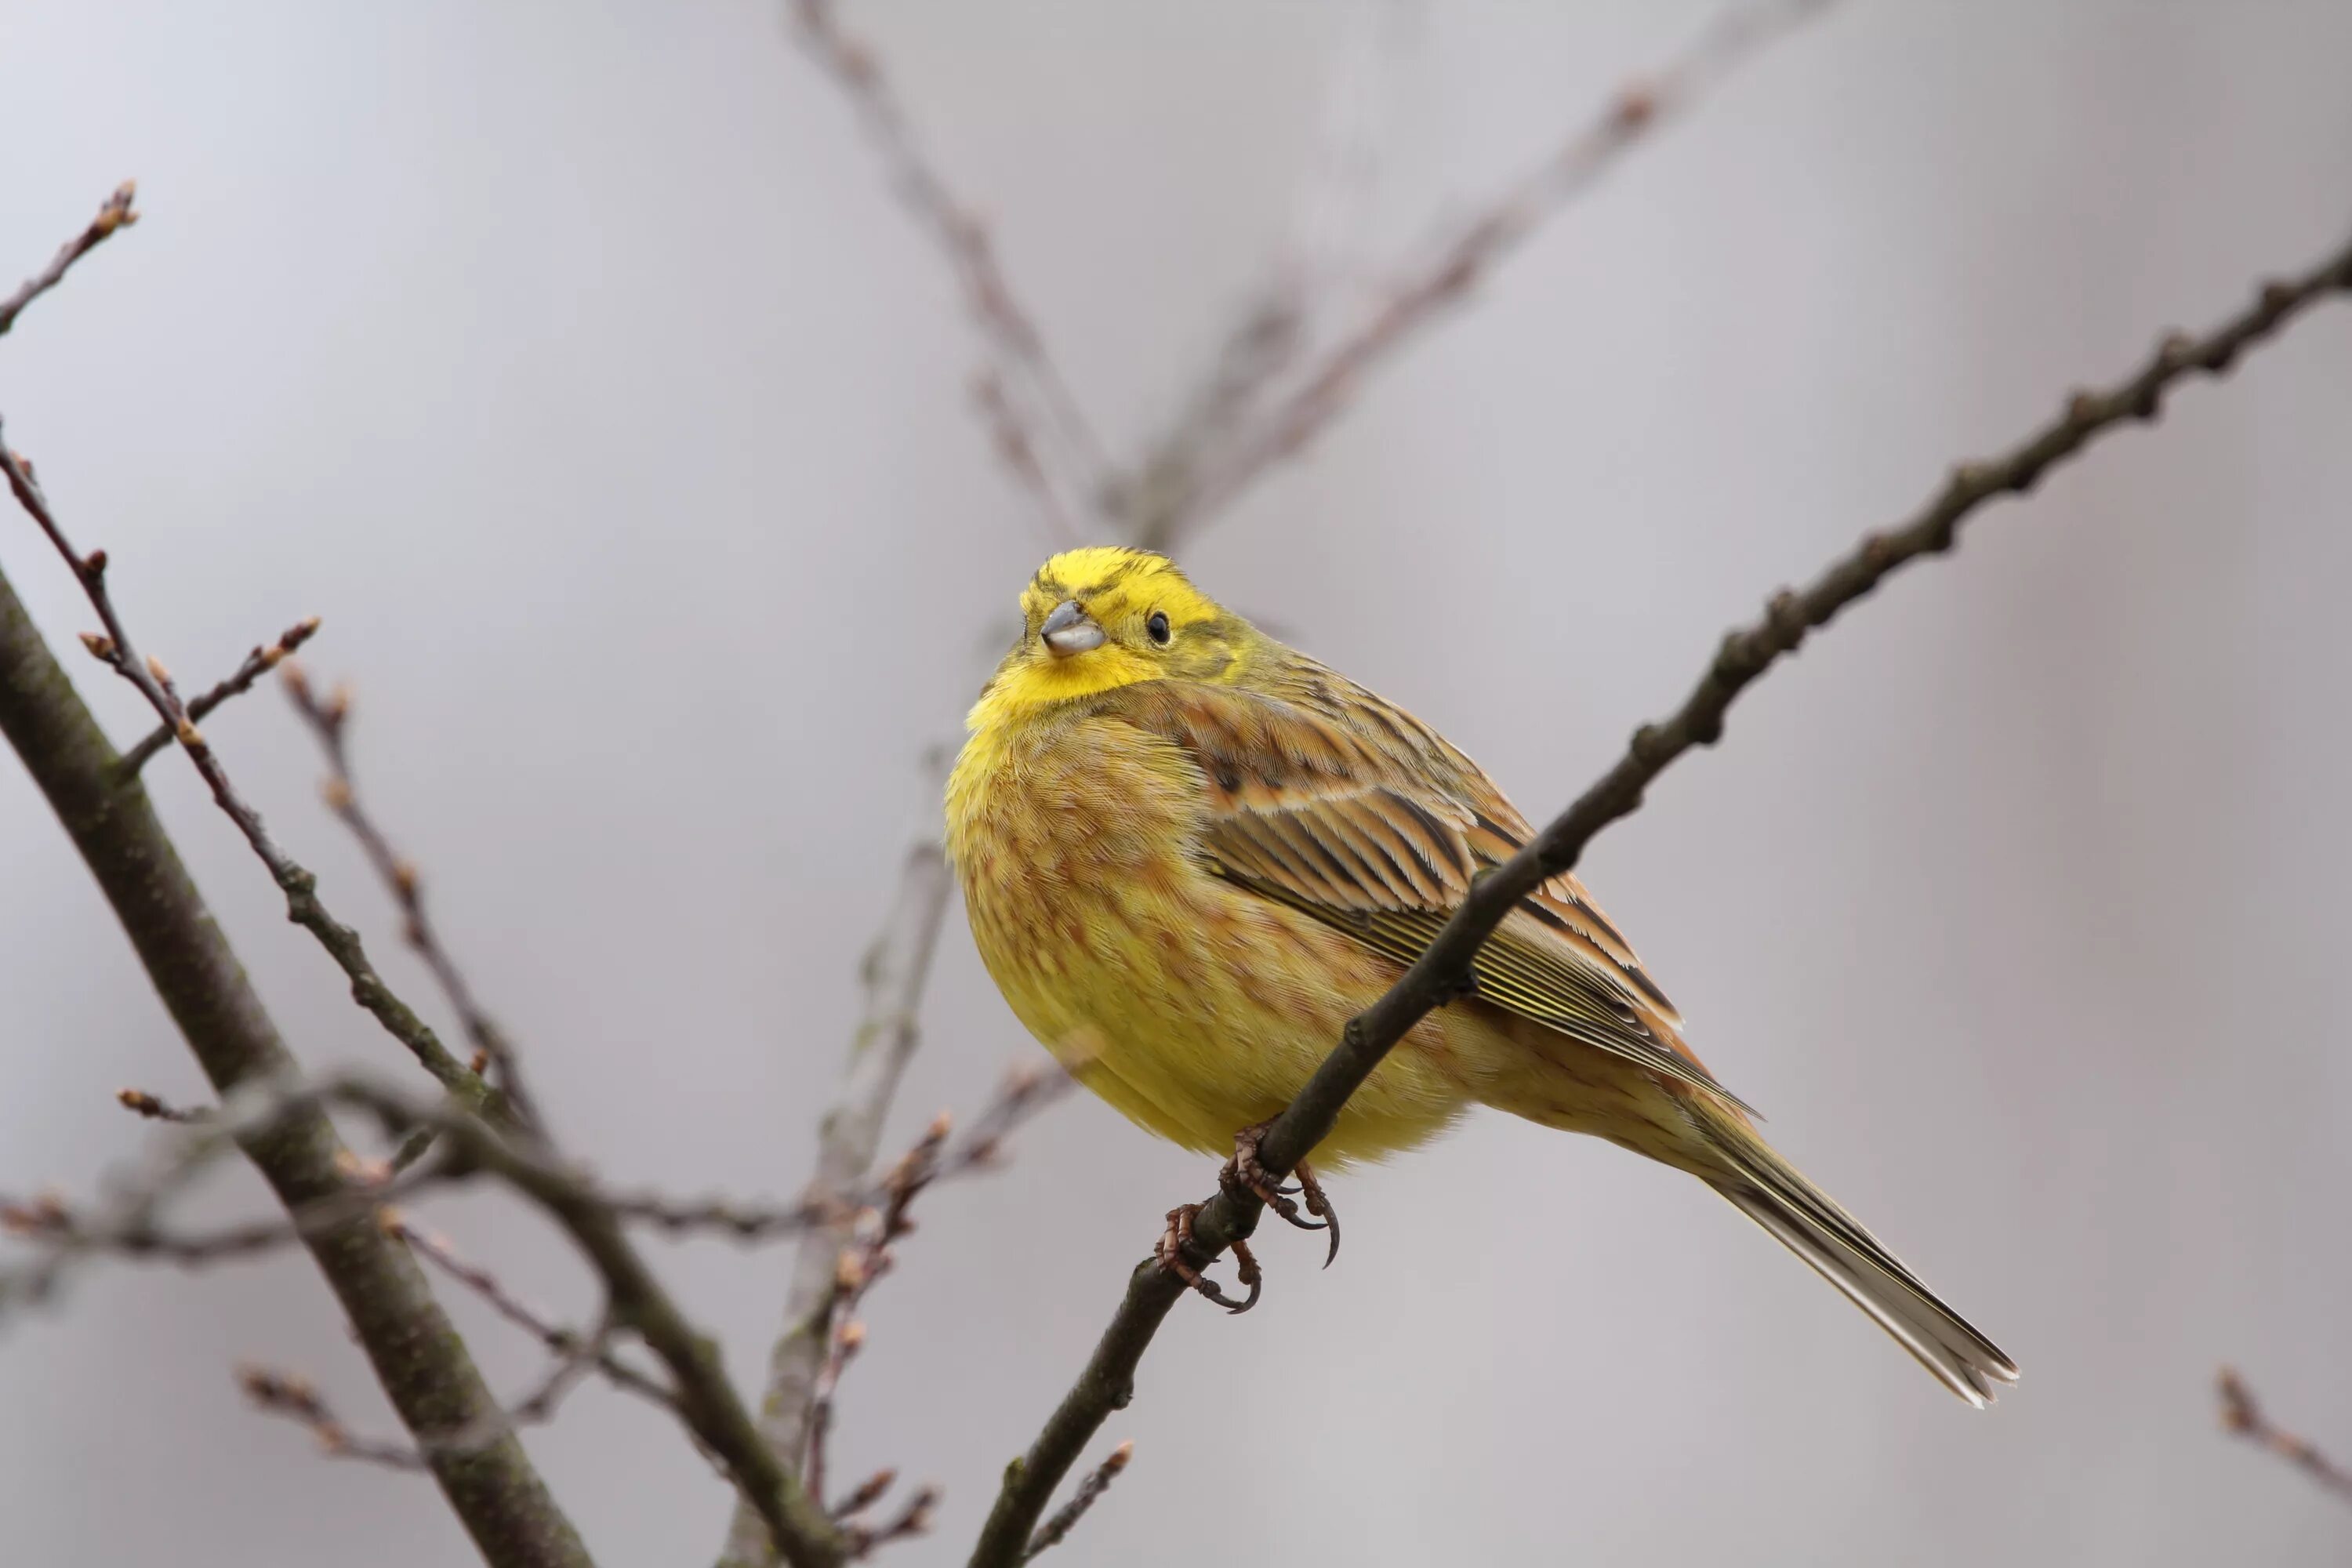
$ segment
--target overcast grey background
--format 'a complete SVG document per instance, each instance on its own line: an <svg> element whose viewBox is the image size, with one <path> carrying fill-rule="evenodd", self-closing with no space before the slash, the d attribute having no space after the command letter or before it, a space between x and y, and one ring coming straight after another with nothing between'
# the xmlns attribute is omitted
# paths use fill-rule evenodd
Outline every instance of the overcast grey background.
<svg viewBox="0 0 2352 1568"><path fill-rule="evenodd" d="M2215 1429L2212 1369L2237 1360L2283 1418L2352 1452L2343 892L2352 864L2339 601L2352 563L2352 310L2340 303L2058 476L1813 642L1590 857L1590 878L1780 1143L2021 1361L2022 1386L1989 1416L1966 1412L1815 1279L1694 1184L1602 1147L1485 1114L1440 1146L1346 1182L1347 1256L1270 1234L1267 1302L1247 1321L1180 1309L1103 1441L1134 1438L1136 1464L1065 1553L1087 1563L2320 1563L2346 1553L2352 1512ZM614 1175L686 1189L785 1190L801 1179L856 1005L852 971L925 799L918 753L955 726L983 648L1041 549L965 404L975 347L942 268L769 5L10 5L0 18L0 274L29 270L127 174L147 215L0 343L0 409L149 647L199 682L301 614L326 616L311 667L357 682L359 763L566 1133ZM2352 9L2313 4L1852 6L1782 48L1638 154L1374 385L1338 428L1186 552L1198 581L1438 724L1544 816L1679 695L1728 622L2179 325L2203 325L2340 239L2352 209ZM997 218L1006 263L1112 443L1126 450L1164 422L1286 227L1340 26L1337 6L876 4L855 5L951 176ZM110 1267L0 1340L0 1503L13 1562L458 1563L470 1549L427 1483L318 1458L298 1431L243 1409L227 1368L253 1356L311 1373L357 1425L390 1419L312 1269L288 1259L200 1274ZM1010 1173L929 1198L845 1392L838 1474L887 1463L947 1487L939 1534L891 1561L958 1562L1001 1468L1059 1396L1170 1202L1205 1191L1211 1171L1081 1101L1025 1132ZM47 811L14 765L0 766L0 1188L90 1187L140 1145L116 1087L200 1099L199 1079ZM1406 18L1371 255L1528 163L1628 68L1665 55L1698 10L1437 5ZM656 1415L593 1388L530 1447L604 1563L698 1563L717 1548L729 1495ZM184 764L150 770L182 847L308 1061L394 1063ZM379 893L315 796L316 758L267 691L206 726L246 788L420 995ZM893 1142L1030 1050L953 925ZM672 1280L752 1382L777 1320L785 1256L705 1242L664 1251ZM564 1245L500 1202L468 1198L434 1217L533 1298L582 1313L589 1292ZM62 647L89 616L25 519L5 517L0 562ZM456 1301L502 1385L532 1374L530 1348ZM121 739L142 729L135 699L75 656L77 679ZM250 1212L258 1184L237 1172L191 1212Z"/></svg>

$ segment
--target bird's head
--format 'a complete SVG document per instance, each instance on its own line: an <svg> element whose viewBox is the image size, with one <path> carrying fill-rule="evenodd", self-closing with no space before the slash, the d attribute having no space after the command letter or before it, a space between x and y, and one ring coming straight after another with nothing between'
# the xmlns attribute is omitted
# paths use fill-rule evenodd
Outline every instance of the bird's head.
<svg viewBox="0 0 2352 1568"><path fill-rule="evenodd" d="M1044 563L1020 598L1024 626L1019 639L1000 665L971 717L976 728L992 717L1087 697L1143 681L1168 679L1216 682L1232 679L1257 634L1245 623L1197 591L1171 560L1153 552L1094 546L1060 552Z"/></svg>

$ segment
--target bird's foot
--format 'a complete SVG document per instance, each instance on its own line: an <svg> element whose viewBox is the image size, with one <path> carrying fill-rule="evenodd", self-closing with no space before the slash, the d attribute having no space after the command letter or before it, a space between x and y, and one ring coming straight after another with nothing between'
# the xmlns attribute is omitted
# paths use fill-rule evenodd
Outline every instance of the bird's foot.
<svg viewBox="0 0 2352 1568"><path fill-rule="evenodd" d="M1234 1154L1220 1173L1220 1184L1228 1193L1249 1192L1287 1223L1300 1229L1328 1231L1326 1268L1336 1257L1341 1237L1336 1211L1310 1166L1302 1161L1294 1173L1299 1184L1294 1190L1278 1185L1260 1161L1259 1149L1271 1120L1244 1129L1236 1134ZM1314 1218L1301 1218L1299 1203L1288 1194L1295 1190L1304 1198L1305 1212Z"/></svg>
<svg viewBox="0 0 2352 1568"><path fill-rule="evenodd" d="M1237 1277L1248 1294L1239 1302L1226 1295L1217 1283L1202 1274L1186 1260L1182 1251L1192 1243L1194 1221L1202 1205L1188 1203L1168 1212L1166 1229L1154 1247L1153 1257L1160 1267L1176 1275L1191 1289L1234 1315L1251 1310L1259 1300L1264 1278L1246 1242L1237 1238L1231 1245L1236 1262Z"/></svg>

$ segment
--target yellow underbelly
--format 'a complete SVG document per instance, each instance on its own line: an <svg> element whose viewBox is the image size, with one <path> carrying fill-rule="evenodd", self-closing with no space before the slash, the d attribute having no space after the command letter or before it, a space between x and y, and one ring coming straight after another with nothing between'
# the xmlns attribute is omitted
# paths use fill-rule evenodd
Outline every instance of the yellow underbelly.
<svg viewBox="0 0 2352 1568"><path fill-rule="evenodd" d="M1086 1086L1141 1126L1194 1150L1229 1153L1236 1131L1278 1114L1338 1042L1347 1021L1394 981L1397 967L1329 928L1216 878L1192 853L1194 791L1173 763L1132 742L1068 731L1006 744L994 756L966 754L950 799L950 838L979 952L1017 1016ZM1379 1157L1430 1138L1477 1098L1507 1043L1471 1009L1454 1008L1423 1021L1352 1099L1316 1158L1328 1164Z"/></svg>
<svg viewBox="0 0 2352 1568"><path fill-rule="evenodd" d="M1136 890L1058 889L1056 915L1044 921L1002 907L1000 898L966 887L982 956L1022 1022L1089 1089L1140 1125L1192 1149L1227 1153L1238 1131L1278 1114L1338 1042L1346 1023L1392 983L1396 967L1311 920L1194 871L1192 886ZM1327 1164L1378 1157L1418 1143L1449 1124L1473 1099L1487 1070L1467 1015L1425 1020L1357 1092L1316 1157Z"/></svg>

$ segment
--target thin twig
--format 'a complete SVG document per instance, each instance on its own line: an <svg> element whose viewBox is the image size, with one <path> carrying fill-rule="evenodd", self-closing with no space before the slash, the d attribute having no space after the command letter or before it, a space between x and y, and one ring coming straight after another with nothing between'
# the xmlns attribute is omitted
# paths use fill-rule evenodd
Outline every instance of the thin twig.
<svg viewBox="0 0 2352 1568"><path fill-rule="evenodd" d="M920 1494L895 1521L877 1529L836 1526L769 1449L720 1365L714 1342L689 1322L627 1238L622 1212L591 1179L562 1163L536 1137L509 1138L486 1121L437 1100L422 1099L359 1074L244 1094L206 1124L184 1135L188 1149L268 1126L298 1111L336 1103L369 1112L394 1139L427 1126L439 1131L437 1163L353 1189L357 1201L381 1206L405 1184L422 1184L443 1173L477 1173L499 1180L540 1206L572 1237L604 1283L613 1322L640 1337L670 1373L675 1409L690 1434L753 1503L773 1536L777 1552L795 1568L824 1568L924 1527L930 1494ZM999 1158L1006 1131L1064 1089L1064 1074L1016 1074L963 1143L942 1152L934 1147L921 1167L926 1184L953 1170L982 1169ZM885 1185L886 1203L921 1185L902 1177ZM37 1236L61 1228L37 1217L26 1227Z"/></svg>
<svg viewBox="0 0 2352 1568"><path fill-rule="evenodd" d="M856 1315L868 1291L894 1265L893 1245L912 1232L911 1205L922 1191L943 1173L945 1151L952 1122L943 1110L885 1177L883 1204L861 1216L855 1244L837 1254L832 1296L825 1308L826 1351L815 1382L809 1430L799 1469L812 1496L824 1497L826 1447L835 1396L845 1367L866 1341L866 1330ZM1003 1103L1020 1106L1038 1093L1044 1075L1024 1071L999 1097ZM979 1147L992 1152L998 1137L985 1133Z"/></svg>
<svg viewBox="0 0 2352 1568"><path fill-rule="evenodd" d="M582 1371L598 1370L616 1386L634 1393L676 1414L677 1399L669 1388L623 1361L611 1348L612 1328L609 1320L590 1334L557 1322L513 1296L489 1270L463 1259L446 1238L419 1227L394 1210L386 1208L380 1222L386 1232L405 1242L417 1254L475 1293L503 1319L530 1333L558 1358L580 1361ZM514 1408L519 1414L532 1405L528 1399Z"/></svg>
<svg viewBox="0 0 2352 1568"><path fill-rule="evenodd" d="M359 932L335 920L316 895L316 876L289 857L273 839L258 814L235 789L217 756L200 732L161 661L139 657L106 584L107 553L96 549L85 556L73 548L26 464L9 449L0 433L0 465L15 495L68 563L106 628L104 635L83 634L89 652L131 683L170 729L222 808L230 816L286 897L289 918L310 931L348 976L352 996L461 1102L501 1115L508 1114L501 1096L445 1047L435 1032L385 983L368 959Z"/></svg>
<svg viewBox="0 0 2352 1568"><path fill-rule="evenodd" d="M1401 1037L1431 1011L1465 994L1476 952L1496 926L1540 883L1572 869L1595 834L1639 808L1647 786L1680 755L1719 740L1727 710L1742 691L1821 627L1907 563L1951 550L1961 521L2000 495L2028 492L2048 471L2119 426L2156 419L2167 391L2192 374L2216 374L2326 295L2352 290L2352 242L2325 261L2299 277L2263 284L2251 304L2204 338L2168 333L2144 367L2107 390L2075 392L2054 419L1997 458L1959 465L1920 511L1893 530L1871 534L1802 590L1776 594L1760 621L1728 634L1695 688L1668 720L1639 729L1620 761L1510 860L1479 879L1437 937L1386 994L1349 1023L1339 1043L1261 1141L1259 1161L1277 1179L1292 1171L1329 1132L1346 1101ZM1135 1370L1166 1313L1186 1289L1172 1272L1147 1260L1130 1275L1125 1298L1080 1376L1024 1457L1013 1462L971 1560L973 1568L1008 1568L1019 1561L1037 1519L1063 1477L1109 1412L1129 1403ZM1251 1235L1264 1205L1254 1195L1219 1191L1196 1216L1187 1261L1204 1269L1234 1241Z"/></svg>
<svg viewBox="0 0 2352 1568"><path fill-rule="evenodd" d="M919 146L903 107L871 47L841 27L835 0L792 0L791 12L803 47L846 95L904 206L941 247L957 279L968 311L989 348L997 398L982 403L1002 455L1044 502L1044 516L1064 542L1076 542L1073 520L1092 516L1107 469L1099 445L1030 316L1008 284L985 219L957 197Z"/></svg>
<svg viewBox="0 0 2352 1568"><path fill-rule="evenodd" d="M896 1468L886 1468L874 1473L838 1502L828 1506L829 1515L837 1521L850 1519L870 1507L890 1489L897 1480Z"/></svg>
<svg viewBox="0 0 2352 1568"><path fill-rule="evenodd" d="M1239 312L1200 384L1180 405L1176 418L1131 470L1115 480L1109 509L1126 522L1129 542L1144 549L1170 551L1190 510L1205 463L1227 447L1259 408L1263 393L1311 345L1322 297L1346 282L1382 163L1381 138L1389 122L1387 79L1403 31L1402 0L1368 0L1345 9L1342 35L1325 80L1318 140L1293 205L1289 229L1276 251L1265 279Z"/></svg>
<svg viewBox="0 0 2352 1568"><path fill-rule="evenodd" d="M1472 290L1478 282L1554 215L1593 184L1629 150L1690 108L1764 47L1825 9L1832 0L1739 0L1710 21L1687 47L1651 76L1622 87L1595 118L1570 136L1548 159L1495 196L1381 289L1381 300L1370 315L1307 368L1302 377L1255 426L1185 478L1191 488L1159 498L1174 514L1218 512L1271 465L1299 451L1349 404L1369 371Z"/></svg>
<svg viewBox="0 0 2352 1568"><path fill-rule="evenodd" d="M438 1458L465 1460L526 1427L553 1420L566 1396L608 1357L613 1329L608 1320L589 1334L577 1336L551 1362L547 1371L512 1405L486 1411L464 1426L421 1434L415 1443L357 1436L333 1414L309 1377L257 1364L242 1365L236 1373L240 1385L256 1407L293 1419L311 1431L326 1454L404 1470L425 1470Z"/></svg>
<svg viewBox="0 0 2352 1568"><path fill-rule="evenodd" d="M374 1114L393 1138L434 1140L474 1119L439 1100L407 1095L362 1075L247 1089L215 1113L194 1117L143 1170L114 1180L111 1202L89 1215L52 1192L20 1199L0 1194L0 1229L41 1249L35 1263L0 1271L0 1309L47 1300L69 1265L94 1257L153 1259L192 1268L240 1259L319 1237L426 1192L490 1175L479 1166L446 1156L429 1163L363 1162L340 1150L336 1188L279 1215L200 1230L173 1230L160 1219L162 1205L240 1142L267 1136L326 1105L350 1105ZM673 1236L716 1235L748 1244L794 1237L823 1227L831 1235L892 1202L892 1179L835 1196L814 1195L792 1202L674 1196L649 1190L610 1188L541 1150L515 1155L532 1163L544 1182L564 1185L580 1202ZM964 1135L938 1156L926 1182L952 1180L993 1167L1011 1131L1068 1089L1066 1074L1015 1073ZM531 1318L430 1247L418 1249L545 1342L551 1333L570 1333Z"/></svg>
<svg viewBox="0 0 2352 1568"><path fill-rule="evenodd" d="M929 975L952 889L952 879L936 836L910 845L902 864L887 921L868 949L861 968L866 995L839 1097L824 1116L810 1196L819 1202L863 1184L875 1160L885 1120L900 1079L919 1041L916 1010ZM836 1258L848 1239L846 1220L808 1236L795 1253L783 1310L784 1328L770 1354L760 1427L772 1450L795 1465L805 1453L817 1383L826 1352ZM737 1507L719 1561L740 1568L761 1568L774 1562L760 1521L747 1507Z"/></svg>
<svg viewBox="0 0 2352 1568"><path fill-rule="evenodd" d="M324 1453L401 1470L420 1470L428 1467L426 1456L409 1444L356 1437L330 1407L314 1384L306 1376L257 1363L246 1363L236 1370L236 1383L256 1408L288 1418L310 1431Z"/></svg>
<svg viewBox="0 0 2352 1568"><path fill-rule="evenodd" d="M1131 1441L1121 1441L1100 1465L1087 1475L1070 1501L1045 1521L1030 1540L1021 1561L1031 1561L1061 1542L1106 1491L1129 1463L1134 1447Z"/></svg>
<svg viewBox="0 0 2352 1568"><path fill-rule="evenodd" d="M121 228L136 223L140 216L133 208L136 182L125 181L111 193L89 226L59 249L49 264L0 304L0 335L5 335L22 310L40 295L58 285L75 263Z"/></svg>
<svg viewBox="0 0 2352 1568"><path fill-rule="evenodd" d="M423 959L474 1047L479 1061L469 1069L478 1074L488 1069L525 1126L541 1126L538 1110L523 1085L519 1060L510 1039L484 1009L427 915L421 876L414 861L398 853L361 801L350 763L347 731L352 705L347 689L340 688L323 700L315 694L299 663L286 663L280 679L291 701L320 742L331 772L324 794L328 805L357 838L370 862L401 907L403 940Z"/></svg>
<svg viewBox="0 0 2352 1568"><path fill-rule="evenodd" d="M854 1542L812 1501L767 1447L720 1363L716 1342L689 1321L625 1235L621 1217L590 1181L558 1161L541 1138L513 1136L437 1099L425 1100L362 1075L351 1074L308 1084L263 1089L226 1106L212 1126L192 1131L191 1141L328 1104L343 1104L372 1115L393 1138L428 1125L439 1131L437 1160L455 1171L473 1170L502 1182L540 1207L572 1238L602 1281L612 1323L641 1339L669 1373L677 1415L692 1436L754 1503L772 1531L778 1554L795 1568L830 1568L847 1560ZM436 1167L427 1164L380 1186L359 1190L380 1205L403 1181L420 1180Z"/></svg>
<svg viewBox="0 0 2352 1568"><path fill-rule="evenodd" d="M879 1527L867 1527L852 1523L846 1528L851 1559L864 1560L883 1545L927 1533L940 1494L936 1488L927 1487L918 1489L897 1516Z"/></svg>
<svg viewBox="0 0 2352 1568"><path fill-rule="evenodd" d="M178 1108L145 1090L127 1087L117 1091L116 1100L126 1109L145 1119L181 1123L203 1121L210 1113L205 1110Z"/></svg>
<svg viewBox="0 0 2352 1568"><path fill-rule="evenodd" d="M2233 1368L2222 1367L2218 1379L2223 1428L2291 1462L2336 1496L2352 1500L2352 1473L2332 1461L2310 1441L2271 1422L2252 1392Z"/></svg>
<svg viewBox="0 0 2352 1568"><path fill-rule="evenodd" d="M187 703L187 718L198 723L225 701L246 691L264 674L272 669L316 634L321 625L320 617L312 616L287 629L273 645L253 647L235 673ZM136 776L149 759L176 739L174 726L161 723L124 752L117 772L124 781Z"/></svg>

